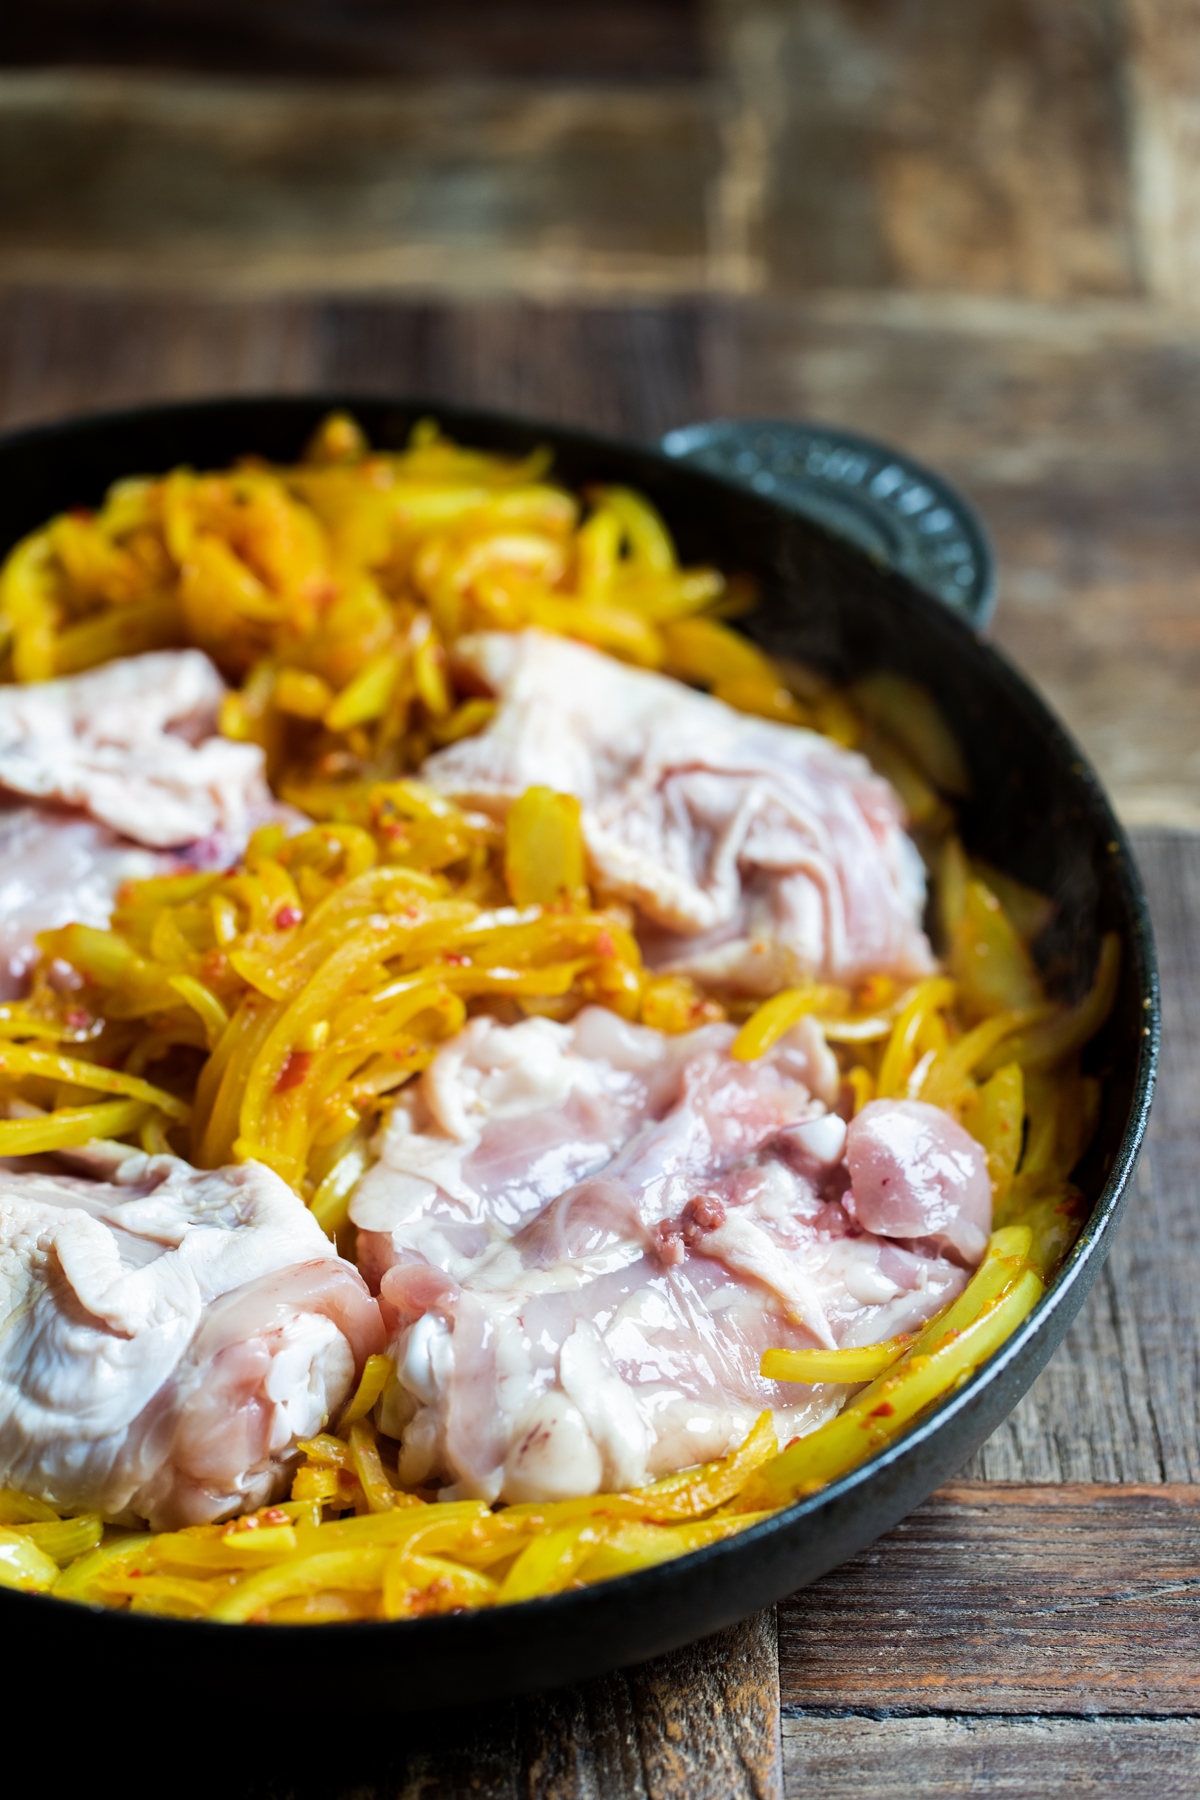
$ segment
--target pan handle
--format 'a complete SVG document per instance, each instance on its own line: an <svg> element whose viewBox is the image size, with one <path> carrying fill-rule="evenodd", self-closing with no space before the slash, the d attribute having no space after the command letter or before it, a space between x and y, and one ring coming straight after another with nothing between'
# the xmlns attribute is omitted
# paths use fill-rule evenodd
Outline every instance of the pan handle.
<svg viewBox="0 0 1200 1800"><path fill-rule="evenodd" d="M660 447L667 455L757 492L799 513L942 601L977 631L985 628L994 610L996 594L995 558L988 534L975 509L948 481L894 448L843 429L814 423L768 420L716 420L684 426L663 436Z"/></svg>

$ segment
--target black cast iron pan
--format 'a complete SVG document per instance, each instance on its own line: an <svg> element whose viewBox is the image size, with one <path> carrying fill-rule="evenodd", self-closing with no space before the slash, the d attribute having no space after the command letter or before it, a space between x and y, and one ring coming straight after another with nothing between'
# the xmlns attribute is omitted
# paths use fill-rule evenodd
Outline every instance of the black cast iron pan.
<svg viewBox="0 0 1200 1800"><path fill-rule="evenodd" d="M349 1722L558 1686L660 1653L726 1625L820 1576L892 1526L962 1464L1021 1398L1062 1338L1097 1275L1122 1211L1149 1110L1160 1027L1155 962L1147 905L1127 842L1091 769L1060 725L1006 661L938 600L810 516L659 453L528 421L434 405L329 396L184 403L42 427L0 440L0 552L55 511L99 501L114 478L186 465L217 468L248 452L290 462L330 407L348 406L377 446L400 446L416 418L433 412L461 442L519 452L545 442L555 449L555 476L573 487L615 480L644 490L665 514L685 557L757 576L763 602L744 627L772 650L805 658L844 678L882 666L917 679L931 690L962 744L975 792L961 814L967 848L1059 901L1047 953L1069 996L1087 987L1102 932L1117 930L1124 946L1120 991L1110 1023L1087 1054L1105 1080L1100 1130L1075 1178L1092 1204L1089 1218L1067 1263L1032 1315L980 1371L891 1448L829 1488L728 1542L606 1585L493 1611L416 1621L258 1630L92 1610L0 1589L0 1629L8 1646L21 1645L7 1689L13 1717L80 1671L94 1703L114 1702L126 1718L132 1691L140 1718L170 1716L185 1693L241 1697L276 1729L288 1721L310 1739L328 1702Z"/></svg>

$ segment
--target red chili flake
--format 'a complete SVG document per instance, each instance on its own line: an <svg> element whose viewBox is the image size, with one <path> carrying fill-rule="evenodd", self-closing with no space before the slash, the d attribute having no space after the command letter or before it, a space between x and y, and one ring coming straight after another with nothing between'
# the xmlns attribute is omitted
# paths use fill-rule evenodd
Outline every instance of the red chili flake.
<svg viewBox="0 0 1200 1800"><path fill-rule="evenodd" d="M92 1023L91 1016L85 1009L74 1008L65 1013L65 1022L72 1030L84 1030Z"/></svg>
<svg viewBox="0 0 1200 1800"><path fill-rule="evenodd" d="M801 1437L798 1435L790 1439L784 1448L788 1449L801 1442Z"/></svg>
<svg viewBox="0 0 1200 1800"><path fill-rule="evenodd" d="M261 1516L261 1523L269 1525L286 1525L290 1523L288 1514L282 1509L278 1507L270 1507Z"/></svg>
<svg viewBox="0 0 1200 1800"><path fill-rule="evenodd" d="M596 941L596 950L598 955L603 958L614 958L617 953L615 941L609 931L603 929L598 935Z"/></svg>
<svg viewBox="0 0 1200 1800"><path fill-rule="evenodd" d="M471 965L471 958L467 954L450 952L446 954L443 960L448 965L454 967L463 967Z"/></svg>
<svg viewBox="0 0 1200 1800"><path fill-rule="evenodd" d="M401 909L405 917L411 919L416 919L419 915L420 910L416 905L409 903Z"/></svg>
<svg viewBox="0 0 1200 1800"><path fill-rule="evenodd" d="M214 949L205 954L201 966L201 971L208 979L213 980L219 979L226 973L228 966L228 959L226 953L220 950Z"/></svg>
<svg viewBox="0 0 1200 1800"><path fill-rule="evenodd" d="M275 916L275 924L278 929L288 929L297 925L302 921L303 915L300 909L289 904L285 904L279 908Z"/></svg>
<svg viewBox="0 0 1200 1800"><path fill-rule="evenodd" d="M287 1091L301 1084L306 1077L313 1062L313 1052L292 1050L288 1056L276 1082L274 1091L278 1093Z"/></svg>
<svg viewBox="0 0 1200 1800"><path fill-rule="evenodd" d="M895 1409L893 1405L885 1401L875 1408L868 1416L871 1417L890 1417L894 1415Z"/></svg>

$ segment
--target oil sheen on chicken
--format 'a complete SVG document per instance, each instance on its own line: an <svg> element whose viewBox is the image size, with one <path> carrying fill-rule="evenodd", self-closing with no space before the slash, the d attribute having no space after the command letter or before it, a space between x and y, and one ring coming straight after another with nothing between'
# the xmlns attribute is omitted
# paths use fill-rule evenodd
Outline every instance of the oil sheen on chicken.
<svg viewBox="0 0 1200 1800"><path fill-rule="evenodd" d="M167 848L201 840L218 831L242 834L255 807L270 804L259 746L233 743L217 735L217 713L226 688L213 664L199 650L161 651L118 660L74 677L0 689L0 787L19 795L76 807L123 836L149 847Z"/></svg>
<svg viewBox="0 0 1200 1800"><path fill-rule="evenodd" d="M580 798L591 876L603 892L635 903L647 928L638 932L651 965L755 993L769 993L808 976L847 981L880 970L908 978L934 966L921 925L925 881L919 857L903 830L903 808L895 791L860 757L817 733L750 717L672 680L623 665L582 645L530 630L461 639L455 650L463 679L498 696L498 711L485 733L442 749L424 764L423 777L454 799L500 816L527 787L544 785Z"/></svg>
<svg viewBox="0 0 1200 1800"><path fill-rule="evenodd" d="M226 689L216 669L199 650L159 652L123 659L78 676L23 686L0 687L0 1000L19 995L36 954L35 934L73 922L106 926L121 882L188 868L222 867L239 856L253 827L275 817L295 817L274 801L266 784L260 747L223 740L217 733L218 710Z"/></svg>
<svg viewBox="0 0 1200 1800"><path fill-rule="evenodd" d="M68 1510L95 1509L113 1520L145 1520L157 1530L207 1522L260 1505L281 1492L298 1438L319 1430L344 1402L367 1356L383 1346L380 1311L356 1270L337 1256L302 1201L275 1175L257 1163L204 1174L171 1157L148 1157L118 1145L81 1154L109 1179L0 1170L0 1485L24 1490Z"/></svg>
<svg viewBox="0 0 1200 1800"><path fill-rule="evenodd" d="M177 859L136 846L90 819L36 806L0 806L0 1001L19 996L27 986L29 972L38 955L35 935L75 921L98 928L108 924L118 888L125 880L139 880L174 869Z"/></svg>
<svg viewBox="0 0 1200 1800"><path fill-rule="evenodd" d="M924 1321L962 1290L973 1255L949 1254L907 1214L903 1242L866 1230L848 1202L845 1123L830 1108L838 1093L838 1070L815 1022L807 1019L765 1057L747 1065L728 1056L733 1027L716 1025L672 1038L588 1007L568 1026L537 1018L509 1027L478 1017L446 1048L396 1108L377 1145L380 1155L352 1201L362 1269L381 1298L397 1373L384 1397L384 1428L402 1437L401 1478L440 1481L451 1495L539 1501L632 1486L729 1451L765 1406L774 1409L781 1442L817 1427L843 1404L846 1386L767 1383L757 1372L765 1348L874 1343ZM979 1147L960 1173L974 1208L984 1157ZM938 1186L936 1231L946 1232L954 1196Z"/></svg>

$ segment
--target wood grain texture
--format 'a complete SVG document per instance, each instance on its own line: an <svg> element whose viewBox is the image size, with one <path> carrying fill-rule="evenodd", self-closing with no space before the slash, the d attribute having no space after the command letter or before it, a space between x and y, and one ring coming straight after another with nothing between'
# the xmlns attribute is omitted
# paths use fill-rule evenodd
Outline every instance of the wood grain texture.
<svg viewBox="0 0 1200 1800"><path fill-rule="evenodd" d="M271 303L170 300L130 293L25 287L0 291L0 421L7 428L86 411L159 400L226 393L299 391L317 384L321 367L317 349L319 317L308 303L277 299Z"/></svg>
<svg viewBox="0 0 1200 1800"><path fill-rule="evenodd" d="M1193 1800L1200 1783L1200 1720L918 1717L878 1719L837 1715L784 1719L785 1792L789 1800L808 1800L815 1791L825 1800L879 1800L882 1795L902 1793L906 1800L978 1800L982 1796L1019 1800L1135 1800Z"/></svg>
<svg viewBox="0 0 1200 1800"><path fill-rule="evenodd" d="M239 1800L680 1800L782 1800L776 1632L773 1613L765 1613L682 1651L558 1694L534 1696L513 1703L418 1717L389 1728L387 1745L378 1748L364 1732L344 1736L328 1758L306 1763L299 1778L285 1771L299 1759L284 1758L284 1771L255 1778L238 1786Z"/></svg>
<svg viewBox="0 0 1200 1800"><path fill-rule="evenodd" d="M898 1709L955 1714L1117 1714L1200 1717L1200 1489L1190 1486L1064 1484L1051 1486L956 1483L944 1488L879 1542L779 1608L780 1681L784 1707Z"/></svg>
<svg viewBox="0 0 1200 1800"><path fill-rule="evenodd" d="M225 78L50 69L0 73L0 265L13 273L238 292L288 289L534 294L695 292L706 286L708 254L707 190L719 156L718 136L704 83L692 81L562 83L510 80L243 83Z"/></svg>
<svg viewBox="0 0 1200 1800"><path fill-rule="evenodd" d="M351 275L415 292L438 280L504 291L645 291L778 291L888 285L1056 296L1137 291L1175 237L1197 243L1187 179L1191 132L1186 51L1164 59L1161 39L1197 44L1200 33L1170 0L978 0L970 7L941 0L655 0L451 0L436 9L398 0L44 0L0 13L0 244L26 268L51 261L80 277L122 267L132 280L160 280L173 263L211 282L278 280L284 266L313 292ZM632 92L657 90L639 129L640 167L623 168L587 95L602 87L614 120ZM512 157L512 133L480 128L479 88L526 89L514 111L531 157ZM1164 17L1129 66L1124 14L1133 6ZM365 93L386 83L391 101L373 121ZM691 132L671 122L674 101L683 100ZM1145 163L1167 172L1166 184L1141 178ZM584 125L576 155L571 119Z"/></svg>
<svg viewBox="0 0 1200 1800"><path fill-rule="evenodd" d="M1116 9L1080 0L927 0L917 7L894 0L716 0L720 50L716 62L734 102L728 160L741 162L745 273L754 286L776 291L818 287L904 286L1048 296L1136 291L1138 280L1129 206L1128 155L1121 93L1123 40Z"/></svg>
<svg viewBox="0 0 1200 1800"><path fill-rule="evenodd" d="M322 388L367 394L406 394L512 410L647 440L703 414L710 382L704 370L712 335L709 311L697 304L562 308L509 302L397 304L370 300L197 300L97 290L19 286L0 290L0 426L7 428L83 410L218 393L293 392Z"/></svg>
<svg viewBox="0 0 1200 1800"><path fill-rule="evenodd" d="M532 306L520 303L481 303L406 309L387 303L331 302L321 311L317 349L324 383L358 392L408 392L524 413L648 441L700 414L709 383L704 369L711 331L709 310L700 303L598 307Z"/></svg>
<svg viewBox="0 0 1200 1800"><path fill-rule="evenodd" d="M1134 204L1139 217L1142 275L1150 291L1184 307L1193 307L1200 264L1200 191L1194 178L1199 144L1195 97L1200 70L1200 12L1187 0L1124 0L1131 140L1137 147L1132 167Z"/></svg>

